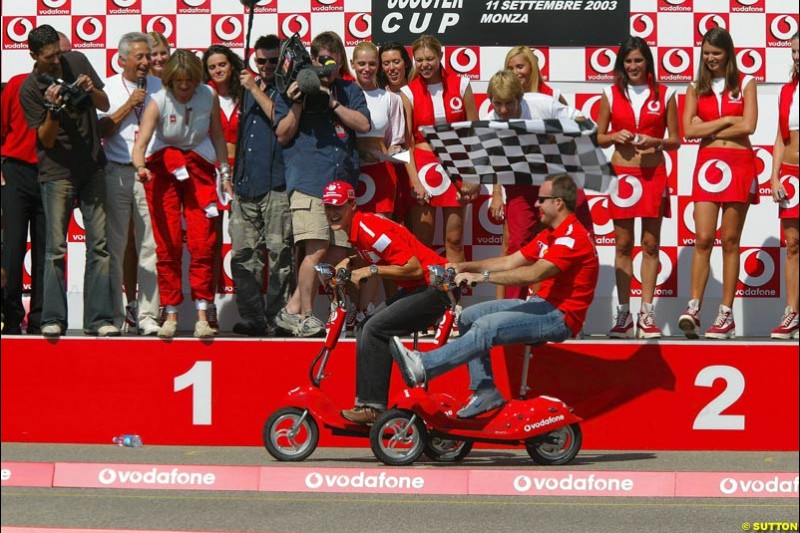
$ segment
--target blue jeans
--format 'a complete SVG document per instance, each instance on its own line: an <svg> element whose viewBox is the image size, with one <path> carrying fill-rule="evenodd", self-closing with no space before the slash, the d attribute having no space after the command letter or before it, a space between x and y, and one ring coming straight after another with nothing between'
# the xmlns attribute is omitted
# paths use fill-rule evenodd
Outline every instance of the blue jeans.
<svg viewBox="0 0 800 533"><path fill-rule="evenodd" d="M459 319L459 329L461 335L441 348L421 354L427 381L467 363L470 375L470 389L475 390L494 386L490 355L490 349L497 346L546 342L562 342L571 336L571 331L565 323L563 313L545 300L538 297L533 297L528 300L508 299L483 302L464 309Z"/></svg>
<svg viewBox="0 0 800 533"><path fill-rule="evenodd" d="M104 170L100 170L91 175L80 178L55 180L43 182L41 187L46 223L46 236L44 274L44 292L42 325L57 323L66 331L68 323L65 272L66 239L70 217L77 198L86 230L86 252L83 294L83 329L87 332L94 332L103 325L112 324L112 313L110 271L110 260L106 239L105 184Z"/></svg>

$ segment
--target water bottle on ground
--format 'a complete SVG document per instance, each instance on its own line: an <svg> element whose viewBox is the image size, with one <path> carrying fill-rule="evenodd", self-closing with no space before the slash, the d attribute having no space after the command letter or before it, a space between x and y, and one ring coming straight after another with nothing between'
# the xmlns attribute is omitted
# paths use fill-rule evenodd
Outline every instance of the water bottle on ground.
<svg viewBox="0 0 800 533"><path fill-rule="evenodd" d="M143 445L141 437L138 435L127 434L119 436L113 438L113 442L119 446L124 447L140 447Z"/></svg>

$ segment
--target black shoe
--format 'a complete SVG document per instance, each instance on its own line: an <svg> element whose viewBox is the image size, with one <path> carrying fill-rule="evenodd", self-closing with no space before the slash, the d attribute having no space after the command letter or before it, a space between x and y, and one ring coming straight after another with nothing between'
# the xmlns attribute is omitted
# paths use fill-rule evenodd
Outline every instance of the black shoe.
<svg viewBox="0 0 800 533"><path fill-rule="evenodd" d="M41 335L41 327L37 326L28 326L26 329L26 334L31 335Z"/></svg>
<svg viewBox="0 0 800 533"><path fill-rule="evenodd" d="M238 322L233 325L232 331L236 334L252 337L264 337L268 335L267 326L254 324L249 322Z"/></svg>
<svg viewBox="0 0 800 533"><path fill-rule="evenodd" d="M4 335L22 335L22 331L19 327L15 328L12 328L7 325L3 328L2 333Z"/></svg>

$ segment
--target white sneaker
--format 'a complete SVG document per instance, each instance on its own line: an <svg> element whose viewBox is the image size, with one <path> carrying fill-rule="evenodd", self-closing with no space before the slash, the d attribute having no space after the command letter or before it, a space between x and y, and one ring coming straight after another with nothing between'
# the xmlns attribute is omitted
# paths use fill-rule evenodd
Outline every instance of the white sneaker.
<svg viewBox="0 0 800 533"><path fill-rule="evenodd" d="M98 328L96 332L96 336L101 337L112 337L121 335L120 329L115 326L111 324L107 324Z"/></svg>
<svg viewBox="0 0 800 533"><path fill-rule="evenodd" d="M139 330L141 335L146 336L154 336L158 334L160 327L156 321L151 319L146 319L141 322Z"/></svg>
<svg viewBox="0 0 800 533"><path fill-rule="evenodd" d="M43 337L57 337L61 336L63 332L60 324L56 323L45 324L41 329L41 333Z"/></svg>

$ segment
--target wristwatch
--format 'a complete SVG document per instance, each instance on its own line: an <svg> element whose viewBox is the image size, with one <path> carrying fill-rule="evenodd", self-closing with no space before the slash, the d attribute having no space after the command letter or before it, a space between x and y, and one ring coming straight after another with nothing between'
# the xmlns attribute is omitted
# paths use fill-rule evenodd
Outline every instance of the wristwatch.
<svg viewBox="0 0 800 533"><path fill-rule="evenodd" d="M490 272L487 268L487 270L483 270L482 274L484 283L488 283L489 281Z"/></svg>
<svg viewBox="0 0 800 533"><path fill-rule="evenodd" d="M373 277L378 275L378 266L374 264L373 264L369 266L370 276Z"/></svg>

